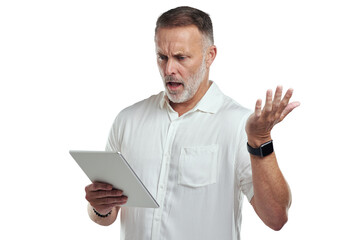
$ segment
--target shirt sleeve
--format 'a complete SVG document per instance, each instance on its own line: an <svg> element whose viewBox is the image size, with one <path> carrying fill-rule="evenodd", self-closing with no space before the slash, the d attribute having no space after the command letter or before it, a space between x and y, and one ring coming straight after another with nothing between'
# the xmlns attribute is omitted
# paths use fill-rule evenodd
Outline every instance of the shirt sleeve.
<svg viewBox="0 0 360 240"><path fill-rule="evenodd" d="M110 151L121 152L121 139L122 139L121 135L122 131L119 129L121 129L121 125L120 116L118 115L114 121L109 133L107 143L105 149L106 151Z"/></svg>
<svg viewBox="0 0 360 240"><path fill-rule="evenodd" d="M236 167L235 171L236 175L236 182L237 180L239 190L246 196L249 202L250 202L254 194L253 189L252 172L250 156L247 150L247 135L245 130L246 122L248 117L251 113L249 112L244 118L243 123L238 127L240 128L238 132L239 133L238 149L236 156Z"/></svg>

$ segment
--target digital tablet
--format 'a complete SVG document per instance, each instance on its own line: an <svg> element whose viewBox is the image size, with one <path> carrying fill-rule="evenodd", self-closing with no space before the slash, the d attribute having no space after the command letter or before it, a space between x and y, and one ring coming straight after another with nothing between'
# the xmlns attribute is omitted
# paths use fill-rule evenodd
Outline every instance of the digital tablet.
<svg viewBox="0 0 360 240"><path fill-rule="evenodd" d="M122 206L131 207L158 208L159 206L154 198L141 181L125 159L119 152L97 151L80 151L70 150L71 155L92 182L102 182L110 184L115 188L122 190L124 195L128 196L128 202Z"/></svg>

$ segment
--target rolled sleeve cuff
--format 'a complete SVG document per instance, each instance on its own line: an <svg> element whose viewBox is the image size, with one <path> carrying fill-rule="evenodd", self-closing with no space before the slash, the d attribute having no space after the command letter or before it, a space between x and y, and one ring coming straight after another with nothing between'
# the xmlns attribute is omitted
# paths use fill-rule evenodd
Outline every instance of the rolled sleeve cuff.
<svg viewBox="0 0 360 240"><path fill-rule="evenodd" d="M254 195L253 183L251 181L250 183L244 184L243 184L241 188L243 193L247 198L249 202L251 201Z"/></svg>

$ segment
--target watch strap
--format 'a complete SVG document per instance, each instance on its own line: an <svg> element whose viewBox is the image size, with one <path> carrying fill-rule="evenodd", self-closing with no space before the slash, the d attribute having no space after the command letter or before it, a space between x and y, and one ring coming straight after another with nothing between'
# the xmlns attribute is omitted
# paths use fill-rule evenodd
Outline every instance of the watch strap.
<svg viewBox="0 0 360 240"><path fill-rule="evenodd" d="M274 151L273 146L273 142L272 140L263 144L258 148L254 148L249 145L249 143L247 143L247 148L249 153L256 156L264 157L269 155Z"/></svg>

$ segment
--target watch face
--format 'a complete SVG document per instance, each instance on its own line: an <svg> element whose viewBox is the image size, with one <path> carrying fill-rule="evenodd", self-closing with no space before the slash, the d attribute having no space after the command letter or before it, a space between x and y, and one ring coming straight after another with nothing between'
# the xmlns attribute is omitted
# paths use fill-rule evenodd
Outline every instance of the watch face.
<svg viewBox="0 0 360 240"><path fill-rule="evenodd" d="M270 142L268 142L264 144L261 146L261 150L262 156L266 156L272 153L273 151L273 144L271 140Z"/></svg>

